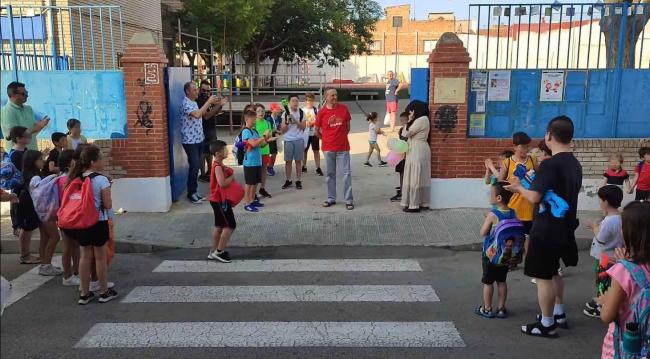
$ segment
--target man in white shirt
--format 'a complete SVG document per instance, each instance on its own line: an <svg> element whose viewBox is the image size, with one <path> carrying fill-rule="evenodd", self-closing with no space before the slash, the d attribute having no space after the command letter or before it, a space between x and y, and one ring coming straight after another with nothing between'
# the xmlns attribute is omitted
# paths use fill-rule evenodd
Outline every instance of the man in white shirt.
<svg viewBox="0 0 650 359"><path fill-rule="evenodd" d="M306 122L304 112L299 107L299 99L297 95L290 95L288 99L288 107L283 115L283 121L280 128L284 139L284 152L286 180L281 189L286 189L292 186L292 162L295 162L296 176L296 188L300 190L302 187L301 179L302 165L304 158L304 150L305 146L304 139L304 131L306 126Z"/></svg>

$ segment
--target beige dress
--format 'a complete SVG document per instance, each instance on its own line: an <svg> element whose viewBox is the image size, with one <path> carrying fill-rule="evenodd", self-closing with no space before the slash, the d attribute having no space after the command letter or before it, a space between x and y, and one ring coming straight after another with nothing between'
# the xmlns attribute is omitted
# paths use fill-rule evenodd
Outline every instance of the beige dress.
<svg viewBox="0 0 650 359"><path fill-rule="evenodd" d="M427 140L430 130L430 123L428 118L424 116L415 120L407 131L405 125L402 129L402 136L408 137L409 151L406 156L403 181L401 206L413 209L417 209L421 207L429 207L430 203L431 181L431 151Z"/></svg>

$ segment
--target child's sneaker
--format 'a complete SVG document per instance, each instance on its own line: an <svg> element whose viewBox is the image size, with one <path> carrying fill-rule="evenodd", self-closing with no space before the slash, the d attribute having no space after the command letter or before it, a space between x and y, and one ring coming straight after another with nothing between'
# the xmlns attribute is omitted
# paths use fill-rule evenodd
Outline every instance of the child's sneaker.
<svg viewBox="0 0 650 359"><path fill-rule="evenodd" d="M536 336L548 338L554 338L558 336L556 330L557 328L557 324L553 324L552 326L548 327L543 326L538 320L537 322L522 326L521 331L525 334L533 336Z"/></svg>
<svg viewBox="0 0 650 359"><path fill-rule="evenodd" d="M504 319L508 317L508 313L506 308L498 308L497 310L496 317L502 319Z"/></svg>
<svg viewBox="0 0 650 359"><path fill-rule="evenodd" d="M475 309L475 314L476 314L483 317L491 319L494 318L494 312L493 314L492 310L487 310L482 306L480 306Z"/></svg>
<svg viewBox="0 0 650 359"><path fill-rule="evenodd" d="M231 261L229 254L227 251L222 251L220 252L216 251L215 254L215 259L223 263L230 263Z"/></svg>
<svg viewBox="0 0 650 359"><path fill-rule="evenodd" d="M322 172L321 168L318 168L317 167L316 172L319 176L324 176L323 172Z"/></svg>
<svg viewBox="0 0 650 359"><path fill-rule="evenodd" d="M79 296L78 303L80 305L85 305L89 303L96 298L93 292L91 291L86 295L85 296L81 295Z"/></svg>
<svg viewBox="0 0 650 359"><path fill-rule="evenodd" d="M99 302L101 303L105 303L110 301L118 297L118 293L113 289L109 289L104 293L99 295Z"/></svg>
<svg viewBox="0 0 650 359"><path fill-rule="evenodd" d="M250 205L258 208L264 207L265 205L258 200L260 199L258 199L254 200L254 201L250 203Z"/></svg>
<svg viewBox="0 0 650 359"><path fill-rule="evenodd" d="M303 189L302 184L302 182L300 181L296 181L296 189L301 190Z"/></svg>
<svg viewBox="0 0 650 359"><path fill-rule="evenodd" d="M80 284L80 279L78 276L74 275L73 275L68 278L63 278L62 281L62 285L65 286L79 286Z"/></svg>
<svg viewBox="0 0 650 359"><path fill-rule="evenodd" d="M302 168L302 173L306 173L307 172L307 168L308 167L304 166Z"/></svg>
<svg viewBox="0 0 650 359"><path fill-rule="evenodd" d="M42 276L57 276L63 274L63 272L60 267L56 267L51 264L40 264L38 274Z"/></svg>
<svg viewBox="0 0 650 359"><path fill-rule="evenodd" d="M202 203L202 199L196 194L192 194L188 199L189 199L191 203L196 204L200 204Z"/></svg>
<svg viewBox="0 0 650 359"><path fill-rule="evenodd" d="M600 318L600 309L598 308L586 308L584 309L583 310L583 314L584 314L589 317L596 318Z"/></svg>
<svg viewBox="0 0 650 359"><path fill-rule="evenodd" d="M267 174L270 176L275 176L275 172L273 167L268 167L267 170Z"/></svg>
<svg viewBox="0 0 650 359"><path fill-rule="evenodd" d="M250 204L244 207L245 210L249 212L253 212L255 213L260 211L256 208L258 207L256 207Z"/></svg>
<svg viewBox="0 0 650 359"><path fill-rule="evenodd" d="M265 189L266 188L261 188L259 191L260 196L267 198L272 198L272 195L269 194Z"/></svg>
<svg viewBox="0 0 650 359"><path fill-rule="evenodd" d="M591 301L585 303L585 307L588 309L598 309L599 307L599 306L596 301L592 299Z"/></svg>
<svg viewBox="0 0 650 359"><path fill-rule="evenodd" d="M292 186L292 181L286 180L283 186L282 185L282 189L286 189Z"/></svg>
<svg viewBox="0 0 650 359"><path fill-rule="evenodd" d="M98 292L102 289L101 288L99 281L91 281L90 286L90 291L94 292ZM109 281L108 283L107 281L107 288L110 289L114 287L114 283Z"/></svg>
<svg viewBox="0 0 650 359"><path fill-rule="evenodd" d="M382 161L379 162L379 167L387 167L388 164L386 163L388 162Z"/></svg>
<svg viewBox="0 0 650 359"><path fill-rule="evenodd" d="M363 165L367 167L373 167L369 162L365 162Z"/></svg>

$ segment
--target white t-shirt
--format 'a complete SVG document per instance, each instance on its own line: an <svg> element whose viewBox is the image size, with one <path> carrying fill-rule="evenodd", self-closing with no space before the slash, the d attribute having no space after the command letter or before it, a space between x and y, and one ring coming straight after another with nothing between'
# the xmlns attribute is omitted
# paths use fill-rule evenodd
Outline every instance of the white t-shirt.
<svg viewBox="0 0 650 359"><path fill-rule="evenodd" d="M621 215L609 215L604 218L600 225L598 235L593 238L592 245L590 252L590 256L600 260L600 255L603 251L611 258L613 258L615 248L620 248L624 246L622 231Z"/></svg>
<svg viewBox="0 0 650 359"><path fill-rule="evenodd" d="M303 106L304 120L306 121L310 121L315 123L316 117L316 113L315 108L304 108ZM314 130L315 128L313 124L312 125L312 126L307 125L304 132L305 132L305 136L314 136L315 134Z"/></svg>
<svg viewBox="0 0 650 359"><path fill-rule="evenodd" d="M377 126L376 123L372 122L369 122L369 141L371 141L376 142L377 140L378 135L376 131L377 130Z"/></svg>
<svg viewBox="0 0 650 359"><path fill-rule="evenodd" d="M290 123L288 126L288 131L283 135L284 141L292 141L303 140L304 135L304 131L299 128L297 123L301 122L306 120L304 113L301 121L300 117L300 110L295 111L295 112L290 109L290 116L294 119L294 123ZM285 116L283 112L282 119L284 122Z"/></svg>

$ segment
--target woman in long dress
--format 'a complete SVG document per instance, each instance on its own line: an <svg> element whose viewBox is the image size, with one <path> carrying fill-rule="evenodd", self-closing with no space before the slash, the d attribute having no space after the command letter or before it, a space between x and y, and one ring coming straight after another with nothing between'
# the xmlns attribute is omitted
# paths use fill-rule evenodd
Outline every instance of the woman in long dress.
<svg viewBox="0 0 650 359"><path fill-rule="evenodd" d="M406 111L409 113L409 120L406 126L401 129L402 136L408 138L409 150L406 156L404 172L401 204L405 212L418 212L422 209L429 209L430 202L431 182L431 153L429 144L430 126L428 105L422 101L416 100L407 105Z"/></svg>

